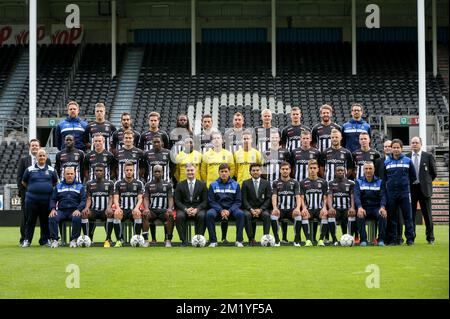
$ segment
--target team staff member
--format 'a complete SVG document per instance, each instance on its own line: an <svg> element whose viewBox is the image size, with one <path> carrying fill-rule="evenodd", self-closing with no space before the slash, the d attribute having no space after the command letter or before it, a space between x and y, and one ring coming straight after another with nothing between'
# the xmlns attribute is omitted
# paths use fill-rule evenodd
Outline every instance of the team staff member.
<svg viewBox="0 0 450 319"><path fill-rule="evenodd" d="M122 231L123 227L122 223L127 220L132 220L134 223L134 235L140 235L141 233L143 221L142 220L142 214L140 208L143 202L144 184L139 180L135 178L134 169L135 165L130 162L124 163L124 169L125 177L121 180L116 181L114 185L114 203L115 207L113 224L115 233L117 240L114 247L122 247L124 240Z"/></svg>
<svg viewBox="0 0 450 319"><path fill-rule="evenodd" d="M256 231L256 220L262 220L263 224L263 234L268 235L270 231L270 219L271 197L271 187L269 182L261 178L261 164L253 163L249 167L251 178L244 181L242 187L242 206L245 216L245 224L247 235L249 239L250 245L256 245L255 237Z"/></svg>
<svg viewBox="0 0 450 319"><path fill-rule="evenodd" d="M124 132L130 130L134 135L134 141L133 145L136 147L140 146L139 145L140 133L132 129L132 121L131 116L129 113L125 112L121 114L121 123L122 127L115 131L112 136L111 147L110 151L115 155L116 155L118 150L119 150L123 147L124 143L123 138L124 140Z"/></svg>
<svg viewBox="0 0 450 319"><path fill-rule="evenodd" d="M355 191L355 205L357 209L357 217L358 231L360 235L360 246L367 246L367 237L365 223L366 218L372 218L378 221L378 229L379 235L377 241L379 246L384 246L387 220L387 213L385 209L386 203L386 190L384 181L375 176L374 177L375 167L373 163L369 161L364 164L364 176L356 180Z"/></svg>
<svg viewBox="0 0 450 319"><path fill-rule="evenodd" d="M392 150L391 145L392 141L390 140L386 140L383 144L383 155L375 161L375 176L380 177L378 178L384 179L384 161L392 154Z"/></svg>
<svg viewBox="0 0 450 319"><path fill-rule="evenodd" d="M234 153L234 157L236 173L235 173L237 181L241 187L244 180L250 178L250 165L255 163L260 165L262 161L260 152L252 147L252 134L250 131L246 131L242 134L243 142L243 146L238 150Z"/></svg>
<svg viewBox="0 0 450 319"><path fill-rule="evenodd" d="M312 146L316 148L321 152L325 151L327 148L331 147L331 130L334 129L341 131L341 127L337 124L331 121L333 110L331 106L327 104L325 104L320 107L320 114L321 122L315 125L312 129Z"/></svg>
<svg viewBox="0 0 450 319"><path fill-rule="evenodd" d="M352 153L359 148L359 133L365 132L371 135L371 129L370 125L362 119L363 111L363 105L356 103L352 105L351 111L352 119L342 125L342 145Z"/></svg>
<svg viewBox="0 0 450 319"><path fill-rule="evenodd" d="M412 219L414 227L414 234L415 232L415 219L417 208L417 203L420 202L421 212L425 221L426 231L426 239L429 244L433 244L435 239L434 235L431 205L431 198L433 190L431 182L437 177L435 160L432 154L421 150L422 146L422 142L421 138L416 136L411 139L411 145L412 153L408 155L412 159L416 172L417 179L413 183L411 187L412 215Z"/></svg>
<svg viewBox="0 0 450 319"><path fill-rule="evenodd" d="M29 154L21 158L19 161L17 173L17 184L21 201L21 211L20 234L20 238L19 243L21 246L25 237L25 225L26 221L25 198L26 190L22 183L22 179L26 169L30 166L34 166L37 162L37 153L40 148L40 141L37 139L31 139L29 143ZM43 238L40 238L39 242L42 246L47 243ZM51 162L49 158L47 158L47 165L51 166ZM42 227L41 230L42 233Z"/></svg>
<svg viewBox="0 0 450 319"><path fill-rule="evenodd" d="M64 149L60 151L56 154L55 165L55 169L60 179L62 179L64 175L64 171L69 167L74 168L75 172L75 177L77 182L82 182L83 170L83 164L85 156L84 152L79 149L75 148L75 139L73 135L66 135L65 140L65 144Z"/></svg>
<svg viewBox="0 0 450 319"><path fill-rule="evenodd" d="M93 145L94 149L88 152L85 157L84 162L84 173L85 181L91 180L95 178L95 174L94 170L98 163L104 167L104 177L109 180L115 178L116 168L116 160L113 154L104 148L104 137L100 133L96 133L93 138Z"/></svg>
<svg viewBox="0 0 450 319"><path fill-rule="evenodd" d="M172 247L171 240L172 240L174 224L174 209L173 188L171 183L166 181L162 178L163 170L162 165L155 165L153 168L153 179L145 185L144 210L143 214L145 218L145 221L153 224L156 219L160 220L164 223L165 233L165 247ZM156 228L151 229L152 243L156 243ZM145 224L144 233L148 232L147 222Z"/></svg>
<svg viewBox="0 0 450 319"><path fill-rule="evenodd" d="M37 153L37 163L27 168L23 176L22 183L23 187L27 190L26 193L25 205L26 209L26 218L25 237L21 247L29 247L31 244L37 219L39 217L41 228L41 237L42 243L46 243L50 236L48 225L49 203L53 191L53 187L57 184L58 179L54 168L50 166L46 163L47 159L47 155L45 149L40 149Z"/></svg>
<svg viewBox="0 0 450 319"><path fill-rule="evenodd" d="M53 191L53 192L50 202L50 207L51 211L49 217L49 222L51 245L52 248L56 248L59 246L58 239L58 226L61 221L66 220L72 220L72 232L70 238L70 247L72 248L77 246L76 241L80 235L81 229L81 211L85 208L86 200L85 186L75 179L75 168L71 167L67 167L64 171L64 180L57 184Z"/></svg>
<svg viewBox="0 0 450 319"><path fill-rule="evenodd" d="M333 226L336 230L336 221L339 221L341 226L342 234L348 234L346 233L354 234L356 230L356 219L355 221L356 213L354 203L354 181L348 180L345 176L345 168L341 166L336 167L335 180L328 182L328 223L331 233L333 233Z"/></svg>
<svg viewBox="0 0 450 319"><path fill-rule="evenodd" d="M216 219L227 219L231 216L236 219L236 241L235 245L238 247L243 247L243 230L245 222L244 218L244 214L240 208L241 204L241 193L239 184L230 177L230 168L228 164L221 164L218 169L220 177L210 185L208 192L208 199L211 209L207 210L206 222L210 238L210 243L209 247L217 247L217 242L215 224Z"/></svg>
<svg viewBox="0 0 450 319"><path fill-rule="evenodd" d="M79 107L78 103L74 101L70 101L67 105L68 116L57 125L55 133L56 147L57 145L58 150L62 150L65 146L65 137L70 134L74 137L74 147L85 152L86 148L83 142L83 137L87 126L87 122L80 119L79 114Z"/></svg>
<svg viewBox="0 0 450 319"><path fill-rule="evenodd" d="M192 164L186 164L185 169L187 178L177 184L177 187L175 191L176 215L176 227L183 246L187 246L188 243L186 239L186 219L195 219L195 235L204 235L205 231L205 222L206 210L208 207L208 196L206 184L197 178L197 168Z"/></svg>
<svg viewBox="0 0 450 319"><path fill-rule="evenodd" d="M403 142L397 138L392 141L392 156L385 160L385 171L384 173L386 185L387 201L387 210L391 220L390 224L389 235L390 244L397 245L397 228L398 212L397 208L400 208L402 212L405 225L405 234L408 247L414 244L415 233L412 219L411 198L410 188L417 178L415 169L412 160L408 157L402 154Z"/></svg>
<svg viewBox="0 0 450 319"><path fill-rule="evenodd" d="M104 247L110 247L112 230L113 230L114 213L112 208L114 191L114 183L110 180L104 178L105 167L101 164L97 163L94 169L95 178L86 183L86 205L82 212L82 229L84 234L89 236L92 242L95 229L95 220L99 219L106 222L105 226L106 234L106 239L104 243Z"/></svg>
<svg viewBox="0 0 450 319"><path fill-rule="evenodd" d="M83 138L86 145L86 149L94 150L92 143L93 137L97 134L101 134L104 138L104 148L109 152L113 133L117 130L115 126L110 122L105 119L106 113L106 108L104 103L97 103L95 106L95 115L96 119L88 124L84 133L84 137Z"/></svg>
<svg viewBox="0 0 450 319"><path fill-rule="evenodd" d="M313 231L309 239L315 242L318 224L313 221L321 222L320 223L320 235L319 240L317 243L318 246L326 246L323 240L328 229L328 214L326 205L327 199L327 182L318 176L319 166L317 160L311 159L308 163L309 176L307 178L300 182L300 195L302 208L301 213L302 219L307 222L310 218L313 222ZM332 237L334 245L338 244L335 236ZM335 229L331 231L332 236L335 233ZM304 224L309 226L309 222ZM300 232L300 228L298 228L298 233Z"/></svg>

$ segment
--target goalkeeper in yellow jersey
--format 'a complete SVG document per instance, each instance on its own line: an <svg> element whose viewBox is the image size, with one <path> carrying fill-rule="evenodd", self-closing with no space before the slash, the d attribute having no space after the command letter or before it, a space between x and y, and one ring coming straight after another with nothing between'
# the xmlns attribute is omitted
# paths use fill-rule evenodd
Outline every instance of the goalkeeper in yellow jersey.
<svg viewBox="0 0 450 319"><path fill-rule="evenodd" d="M206 182L209 188L210 184L219 178L219 171L218 169L220 165L225 163L229 165L230 171L230 176L235 176L235 166L234 159L232 153L222 147L223 141L222 136L220 132L215 132L211 134L211 141L214 147L210 149L203 155L201 167L201 174L202 180Z"/></svg>
<svg viewBox="0 0 450 319"><path fill-rule="evenodd" d="M252 134L250 131L246 131L242 134L243 142L243 146L238 150L234 153L234 157L236 173L235 173L237 181L241 187L244 180L251 178L250 171L250 164L262 164L262 159L261 154L259 151L252 147Z"/></svg>
<svg viewBox="0 0 450 319"><path fill-rule="evenodd" d="M202 154L198 151L194 150L193 138L187 136L184 141L184 145L182 150L178 153L175 160L176 166L175 177L178 183L182 181L187 179L186 172L186 164L191 164L195 166L196 170L195 178L199 180L201 179L200 171L201 171Z"/></svg>

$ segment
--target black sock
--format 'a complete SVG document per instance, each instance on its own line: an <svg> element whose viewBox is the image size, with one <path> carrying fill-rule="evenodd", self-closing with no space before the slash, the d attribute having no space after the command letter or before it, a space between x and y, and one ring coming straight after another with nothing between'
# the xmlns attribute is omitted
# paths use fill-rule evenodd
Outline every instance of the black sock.
<svg viewBox="0 0 450 319"><path fill-rule="evenodd" d="M145 240L147 241L148 239L148 232L143 232L143 234L142 234Z"/></svg>
<svg viewBox="0 0 450 319"><path fill-rule="evenodd" d="M88 235L88 219L82 219L81 226L83 234L84 235Z"/></svg>
<svg viewBox="0 0 450 319"><path fill-rule="evenodd" d="M221 222L222 239L222 241L226 240L228 228L228 221L225 220Z"/></svg>
<svg viewBox="0 0 450 319"><path fill-rule="evenodd" d="M337 241L336 234L336 222L334 221L330 221L329 219L328 223L329 233L331 234L333 242L336 242Z"/></svg>
<svg viewBox="0 0 450 319"><path fill-rule="evenodd" d="M276 220L271 220L272 230L275 238L275 242L278 243L280 241L278 233L278 221Z"/></svg>
<svg viewBox="0 0 450 319"><path fill-rule="evenodd" d="M328 223L323 223L321 222L320 236L320 240L323 240L328 229Z"/></svg>
<svg viewBox="0 0 450 319"><path fill-rule="evenodd" d="M309 222L305 223L302 222L302 226L304 234L305 234L306 240L311 240L311 235L309 227Z"/></svg>
<svg viewBox="0 0 450 319"><path fill-rule="evenodd" d="M96 226L95 227L95 222L93 221L89 221L89 236L92 242L93 242L93 237Z"/></svg>
<svg viewBox="0 0 450 319"><path fill-rule="evenodd" d="M316 241L317 233L318 226L318 222L313 221L313 227L311 236L311 240L315 241L314 242Z"/></svg>
<svg viewBox="0 0 450 319"><path fill-rule="evenodd" d="M282 221L281 224L282 233L282 237L284 241L288 241L287 238L287 233L288 223L286 221Z"/></svg>
<svg viewBox="0 0 450 319"><path fill-rule="evenodd" d="M117 241L121 240L122 234L122 228L121 221L119 220L115 220L114 223L114 231L116 238Z"/></svg>
<svg viewBox="0 0 450 319"><path fill-rule="evenodd" d="M301 220L296 220L294 221L294 225L295 235L294 242L300 243L301 239L301 228L302 223Z"/></svg>
<svg viewBox="0 0 450 319"><path fill-rule="evenodd" d="M114 223L113 225L113 219L107 219L106 226L105 224L106 230L106 240L111 240L111 236L114 226L113 227Z"/></svg>
<svg viewBox="0 0 450 319"><path fill-rule="evenodd" d="M154 223L150 223L150 228L149 226L151 235L153 241L156 241L156 225Z"/></svg>
<svg viewBox="0 0 450 319"><path fill-rule="evenodd" d="M141 234L142 226L142 219L138 219L134 220L134 231L135 235L139 235Z"/></svg>

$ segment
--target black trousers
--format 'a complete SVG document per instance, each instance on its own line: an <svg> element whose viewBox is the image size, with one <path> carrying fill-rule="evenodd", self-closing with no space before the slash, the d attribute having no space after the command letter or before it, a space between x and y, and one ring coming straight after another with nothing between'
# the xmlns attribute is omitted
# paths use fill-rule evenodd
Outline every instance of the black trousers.
<svg viewBox="0 0 450 319"><path fill-rule="evenodd" d="M431 198L424 196L422 192L419 184L413 184L411 188L411 195L412 215L414 230L415 233L416 225L416 221L417 203L420 202L421 211L425 222L426 230L426 241L435 241L434 235L434 231L433 226L431 204Z"/></svg>
<svg viewBox="0 0 450 319"><path fill-rule="evenodd" d="M25 205L26 216L25 221L25 238L31 243L33 238L37 219L39 216L40 228L41 234L39 242L42 245L46 244L47 240L50 238L49 223L49 213L50 213L48 201L38 201L26 200Z"/></svg>
<svg viewBox="0 0 450 319"><path fill-rule="evenodd" d="M204 235L206 228L205 220L206 216L206 211L202 210L198 211L194 217L189 217L185 211L181 210L176 210L176 220L175 222L177 231L182 242L185 243L187 240L187 230L186 223L187 219L195 219L195 234Z"/></svg>
<svg viewBox="0 0 450 319"><path fill-rule="evenodd" d="M245 229L248 237L250 241L255 239L256 227L256 221L258 220L262 220L263 224L263 234L269 234L270 232L270 224L271 226L270 217L270 212L266 210L262 211L259 217L253 217L250 211L248 210L243 210L244 212L245 224Z"/></svg>
<svg viewBox="0 0 450 319"><path fill-rule="evenodd" d="M20 228L20 236L19 243L22 244L23 240L24 240L26 235L25 231L26 219L25 197L25 192L23 191L18 191L21 193L19 193L21 200L21 209Z"/></svg>

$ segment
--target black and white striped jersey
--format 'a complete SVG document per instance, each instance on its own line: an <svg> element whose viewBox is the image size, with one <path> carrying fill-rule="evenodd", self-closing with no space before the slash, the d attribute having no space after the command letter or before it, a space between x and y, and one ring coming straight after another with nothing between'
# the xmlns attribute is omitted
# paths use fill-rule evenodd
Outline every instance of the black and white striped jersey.
<svg viewBox="0 0 450 319"><path fill-rule="evenodd" d="M354 190L355 182L346 178L342 179L336 178L328 183L328 194L332 196L333 201L332 202L333 208L341 210L348 210L351 206L351 196Z"/></svg>
<svg viewBox="0 0 450 319"><path fill-rule="evenodd" d="M104 168L104 178L107 180L111 179L111 173L115 168L116 164L116 160L112 153L106 150L101 151L103 152L97 153L94 149L86 154L84 162L84 169L89 171L89 180L95 179L94 169L97 163L101 163Z"/></svg>
<svg viewBox="0 0 450 319"><path fill-rule="evenodd" d="M202 130L202 132L201 133L194 136L194 149L199 151L202 155L214 147L212 143L212 133L216 132L220 132L219 131L212 129L211 129L209 133Z"/></svg>
<svg viewBox="0 0 450 319"><path fill-rule="evenodd" d="M123 148L124 144L124 132L126 131L122 126L121 128L115 131L112 136L112 148L116 150L117 151ZM136 147L139 147L140 133L132 129L127 129L132 131L134 135L134 141L133 145Z"/></svg>
<svg viewBox="0 0 450 319"><path fill-rule="evenodd" d="M148 130L142 133L140 137L139 148L145 152L153 148L153 138L156 136L160 136L163 144L160 146L165 148L170 147L169 137L167 133L164 131L159 129L159 130L155 132L151 131Z"/></svg>
<svg viewBox="0 0 450 319"><path fill-rule="evenodd" d="M341 131L341 127L337 124L331 121L330 125L324 125L321 123L316 124L313 128L312 131L312 145L314 146L321 152L325 151L327 148L331 147L331 133L332 129L336 129L340 131Z"/></svg>
<svg viewBox="0 0 450 319"><path fill-rule="evenodd" d="M319 161L320 157L320 153L317 149L313 148L306 150L301 148L297 148L292 151L290 156L294 179L300 182L305 179L309 176L308 165L308 161L312 159Z"/></svg>
<svg viewBox="0 0 450 319"><path fill-rule="evenodd" d="M134 164L134 178L139 180L139 168L144 166L144 158L143 151L138 148L134 147L130 149L123 148L117 152L116 159L118 168L117 181L125 178L124 166L126 162L130 162Z"/></svg>
<svg viewBox="0 0 450 319"><path fill-rule="evenodd" d="M299 184L296 180L292 179L285 181L279 179L274 181L272 185L272 194L277 195L277 205L280 210L294 210L297 206L296 196L300 194L300 188Z"/></svg>
<svg viewBox="0 0 450 319"><path fill-rule="evenodd" d="M87 197L91 197L91 205L90 209L97 211L103 211L107 209L109 197L114 194L114 183L110 180L105 180L105 179L100 182L95 179L86 182L86 191Z"/></svg>
<svg viewBox="0 0 450 319"><path fill-rule="evenodd" d="M324 179L320 178L313 180L307 178L300 182L300 191L302 196L304 196L304 201L306 206L308 210L319 210L323 208L324 204L324 195L327 195L327 183Z"/></svg>
<svg viewBox="0 0 450 319"><path fill-rule="evenodd" d="M126 210L132 210L136 207L138 200L138 195L144 194L144 184L139 180L133 178L129 183L125 179L116 181L114 185L114 194L119 196L119 204L121 209Z"/></svg>
<svg viewBox="0 0 450 319"><path fill-rule="evenodd" d="M274 127L269 128L265 128L261 126L259 126L255 128L255 132L254 134L256 139L255 141L256 149L257 149L262 153L263 153L270 149L270 136L271 132L278 132L281 141L281 132L278 128Z"/></svg>
<svg viewBox="0 0 450 319"><path fill-rule="evenodd" d="M243 147L243 137L242 135L244 131L244 129L240 129L230 128L225 131L223 138L224 146L225 149L229 151L233 154L238 150Z"/></svg>
<svg viewBox="0 0 450 319"><path fill-rule="evenodd" d="M262 153L262 159L263 163L262 172L262 177L268 180L272 184L276 180L280 179L281 175L280 166L282 162L290 162L290 154L287 149L281 148L277 150L273 150L269 148L269 149Z"/></svg>
<svg viewBox="0 0 450 319"><path fill-rule="evenodd" d="M349 150L345 148L341 147L337 149L330 147L323 152L321 158L322 164L325 168L325 179L328 181L332 181L335 177L335 171L336 167L341 166L345 166L345 173L347 176L347 170L354 167L352 156Z"/></svg>
<svg viewBox="0 0 450 319"><path fill-rule="evenodd" d="M161 165L163 169L162 179L170 183L170 150L162 148L158 153L154 148L144 153L144 159L146 163L146 174L148 183L153 179L153 169L155 165Z"/></svg>
<svg viewBox="0 0 450 319"><path fill-rule="evenodd" d="M359 149L353 152L352 155L356 173L356 179L358 179L363 176L364 176L364 172L363 167L366 162L373 162L375 166L375 161L381 156L379 152L374 149L370 148L368 151L364 151L361 149Z"/></svg>
<svg viewBox="0 0 450 319"><path fill-rule="evenodd" d="M169 198L173 196L173 188L171 183L162 180L157 183L156 180L152 180L145 185L145 197L148 198L150 204L149 206L150 210L167 210L169 203Z"/></svg>
<svg viewBox="0 0 450 319"><path fill-rule="evenodd" d="M192 138L193 136L191 132L185 128L175 127L169 134L169 141L170 145L166 146L164 146L164 148L169 149L173 157L173 159L175 159L179 152L183 150L185 143L185 139L188 138Z"/></svg>
<svg viewBox="0 0 450 319"><path fill-rule="evenodd" d="M64 179L64 172L65 168L70 167L75 167L75 180L82 183L82 172L85 153L82 151L74 148L69 152L64 149L60 151L56 154L55 163L55 170L60 180Z"/></svg>
<svg viewBox="0 0 450 319"><path fill-rule="evenodd" d="M95 149L94 148L93 142L93 138L95 134L99 133L104 137L104 141L105 143L104 148L109 151L111 143L113 133L117 130L115 126L110 122L106 121L102 123L98 123L95 121L88 123L84 133L85 138L85 142L89 142L91 145L91 150Z"/></svg>
<svg viewBox="0 0 450 319"><path fill-rule="evenodd" d="M310 131L310 129L309 128L305 126L300 124L301 125L295 125L297 126L290 125L284 128L281 135L281 143L287 150L291 152L293 150L300 147L301 145L301 132L304 131Z"/></svg>

